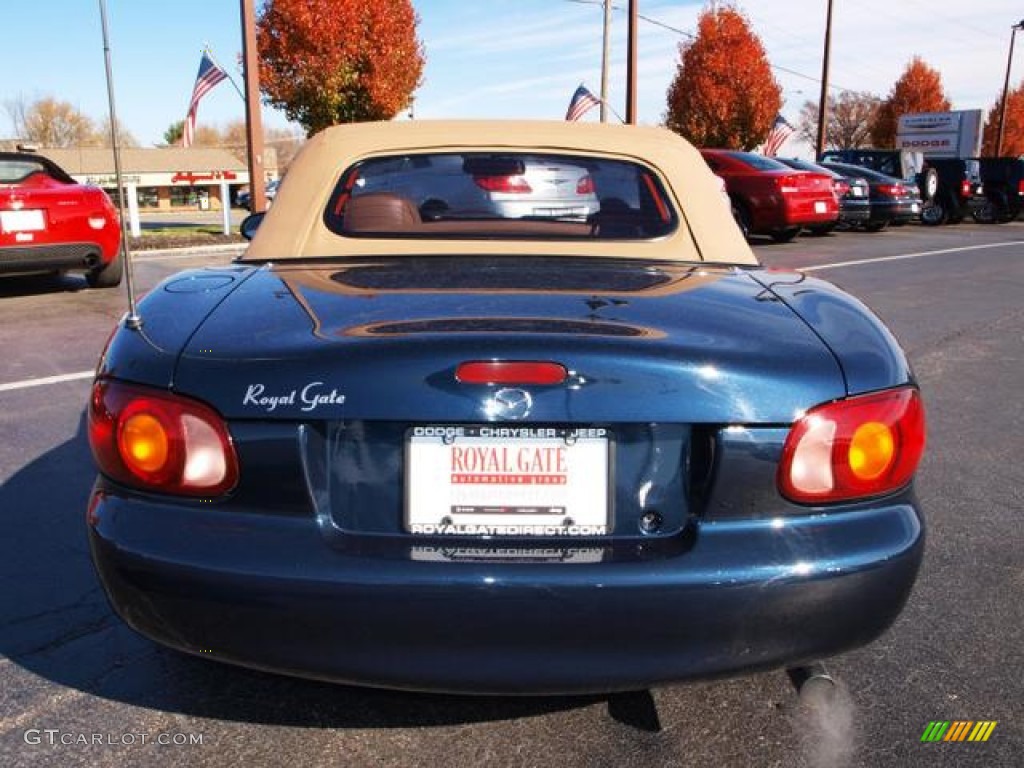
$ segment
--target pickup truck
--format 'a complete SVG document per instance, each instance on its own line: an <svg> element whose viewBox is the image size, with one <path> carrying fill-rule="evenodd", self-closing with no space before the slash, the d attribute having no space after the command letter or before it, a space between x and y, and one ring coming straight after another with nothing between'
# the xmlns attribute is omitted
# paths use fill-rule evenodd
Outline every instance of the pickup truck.
<svg viewBox="0 0 1024 768"><path fill-rule="evenodd" d="M929 158L929 164L938 173L938 189L932 201L923 208L921 218L922 223L927 225L954 224L960 223L969 215L979 220L979 215L987 200L984 193L979 159L941 158Z"/></svg>
<svg viewBox="0 0 1024 768"><path fill-rule="evenodd" d="M984 223L1003 223L1015 220L1024 206L1024 161L1016 157L977 158L980 180L983 186L982 204L971 213L977 221Z"/></svg>

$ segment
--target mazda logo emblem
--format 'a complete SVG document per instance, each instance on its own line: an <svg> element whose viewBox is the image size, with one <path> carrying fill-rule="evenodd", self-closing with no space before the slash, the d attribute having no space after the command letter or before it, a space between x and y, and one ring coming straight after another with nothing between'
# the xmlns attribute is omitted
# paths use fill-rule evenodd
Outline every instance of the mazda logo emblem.
<svg viewBox="0 0 1024 768"><path fill-rule="evenodd" d="M502 388L486 401L484 408L487 417L508 420L519 420L528 416L532 407L532 396L524 390L511 388Z"/></svg>

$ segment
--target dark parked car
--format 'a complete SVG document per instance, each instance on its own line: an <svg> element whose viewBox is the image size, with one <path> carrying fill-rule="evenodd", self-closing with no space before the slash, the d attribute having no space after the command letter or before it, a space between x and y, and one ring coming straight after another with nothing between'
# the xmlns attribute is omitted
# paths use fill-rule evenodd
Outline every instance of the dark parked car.
<svg viewBox="0 0 1024 768"><path fill-rule="evenodd" d="M724 205L714 176L690 143L662 128L565 122L402 121L335 126L310 140L293 162L271 210L248 218L255 236L238 264L171 275L139 304L143 325L120 323L102 356L88 407L88 435L99 470L86 515L92 558L111 603L128 624L161 643L207 658L320 679L407 689L516 694L635 690L661 683L804 663L870 643L894 621L911 592L923 551L925 530L912 482L926 440L923 403L904 353L877 317L835 285L798 273L763 269ZM531 158L586 167L601 207L588 221L502 214L471 218L459 209L425 220L413 200L359 185L364 173L378 175L397 157L460 153L466 170Z"/></svg>
<svg viewBox="0 0 1024 768"><path fill-rule="evenodd" d="M794 239L802 228L834 228L839 216L839 207L830 175L795 170L774 159L753 153L719 149L701 149L701 154L714 173L724 179L732 204L733 214L744 234L768 234L779 243Z"/></svg>
<svg viewBox="0 0 1024 768"><path fill-rule="evenodd" d="M921 222L927 225L958 224L969 215L975 215L985 203L978 159L942 158L930 158L929 162L938 174L938 191L932 200L924 205L921 214Z"/></svg>
<svg viewBox="0 0 1024 768"><path fill-rule="evenodd" d="M836 224L815 225L808 228L811 233L821 235L832 231L836 226L845 227L855 227L868 221L870 217L869 186L866 180L853 176L845 176L815 163L795 158L786 158L776 157L774 159L794 169L826 174L832 177L834 190L839 202L839 217Z"/></svg>
<svg viewBox="0 0 1024 768"><path fill-rule="evenodd" d="M890 224L902 224L916 219L921 215L922 203L916 189L897 178L886 175L861 166L850 165L823 161L821 165L840 174L864 179L869 184L871 210L870 217L863 227L868 231L874 232L882 230Z"/></svg>
<svg viewBox="0 0 1024 768"><path fill-rule="evenodd" d="M1017 218L1024 204L1024 160L1013 157L979 158L979 173L983 188L984 201L974 212L974 217L979 221L985 223L1005 223Z"/></svg>
<svg viewBox="0 0 1024 768"><path fill-rule="evenodd" d="M120 219L109 197L101 188L78 183L51 160L31 152L0 152L0 273L83 271L90 287L115 287L121 283L123 267L119 249L121 236Z"/></svg>
<svg viewBox="0 0 1024 768"><path fill-rule="evenodd" d="M916 188L922 203L930 203L939 191L939 174L928 159L919 151L909 150L859 149L843 149L824 151L818 161L822 163L841 163L869 168L882 174L902 180L906 185Z"/></svg>

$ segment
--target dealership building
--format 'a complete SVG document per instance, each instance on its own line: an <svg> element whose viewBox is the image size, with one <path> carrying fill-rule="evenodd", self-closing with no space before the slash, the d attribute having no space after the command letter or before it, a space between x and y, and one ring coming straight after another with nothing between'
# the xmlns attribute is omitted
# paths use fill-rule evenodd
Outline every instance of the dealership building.
<svg viewBox="0 0 1024 768"><path fill-rule="evenodd" d="M199 147L165 147L161 148L122 148L120 152L123 181L129 193L134 189L139 209L148 211L175 210L219 210L224 207L223 198L225 193L232 199L250 182L247 165L226 149ZM103 187L116 200L116 185L113 155L111 148L91 147L57 149L39 148L36 152L54 161L77 181ZM276 155L273 149L268 149L264 157L268 180L277 177Z"/></svg>

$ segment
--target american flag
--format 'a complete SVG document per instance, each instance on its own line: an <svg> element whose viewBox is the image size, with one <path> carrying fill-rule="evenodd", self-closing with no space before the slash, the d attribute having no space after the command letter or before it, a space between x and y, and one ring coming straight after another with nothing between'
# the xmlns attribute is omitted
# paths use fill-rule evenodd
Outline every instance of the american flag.
<svg viewBox="0 0 1024 768"><path fill-rule="evenodd" d="M763 154L770 157L774 157L787 139L795 132L795 128L780 114L778 114L763 146Z"/></svg>
<svg viewBox="0 0 1024 768"><path fill-rule="evenodd" d="M601 103L600 99L593 94L581 83L574 93L571 99L566 115L565 120L570 121L577 121L589 110L593 107Z"/></svg>
<svg viewBox="0 0 1024 768"><path fill-rule="evenodd" d="M228 77L226 73L210 57L208 53L204 51L201 60L183 129L182 147L189 147L193 144L198 105L200 100L219 83Z"/></svg>

